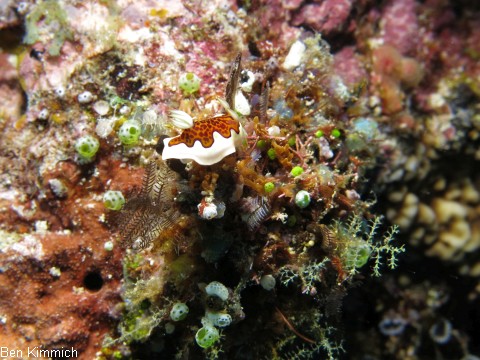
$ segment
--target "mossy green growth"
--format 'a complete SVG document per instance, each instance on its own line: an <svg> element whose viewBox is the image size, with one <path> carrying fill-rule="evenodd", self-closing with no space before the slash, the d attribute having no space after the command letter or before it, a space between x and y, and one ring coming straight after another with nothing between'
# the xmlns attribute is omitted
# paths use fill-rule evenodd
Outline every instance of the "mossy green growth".
<svg viewBox="0 0 480 360"><path fill-rule="evenodd" d="M276 153L274 148L269 148L267 152L267 156L268 156L270 160L275 160L276 158Z"/></svg>
<svg viewBox="0 0 480 360"><path fill-rule="evenodd" d="M200 328L197 332L195 336L195 339L197 343L200 347L205 348L205 349L211 347L215 342L219 340L220 336L219 332L214 326L208 325L203 326L205 327Z"/></svg>
<svg viewBox="0 0 480 360"><path fill-rule="evenodd" d="M120 141L125 145L135 145L138 141L141 134L141 126L139 122L135 120L129 120L124 122L120 128L118 134Z"/></svg>
<svg viewBox="0 0 480 360"><path fill-rule="evenodd" d="M48 53L52 56L57 56L60 54L60 50L66 39L73 40L73 34L67 20L67 14L61 5L61 2L53 0L45 0L36 4L26 17L25 22L25 30L24 43L31 45L38 41L43 33L48 34L53 34L53 38L48 48ZM46 28L40 28L36 25L43 19L43 21L41 26Z"/></svg>
<svg viewBox="0 0 480 360"><path fill-rule="evenodd" d="M321 136L322 138L324 134L322 130L319 130L315 132L315 137L320 138Z"/></svg>
<svg viewBox="0 0 480 360"><path fill-rule="evenodd" d="M357 151L361 151L367 149L368 145L368 144L365 140L360 134L356 133L350 133L352 134L348 134L345 140L345 144L348 149L353 152Z"/></svg>
<svg viewBox="0 0 480 360"><path fill-rule="evenodd" d="M98 139L90 135L86 135L77 139L75 143L75 149L79 156L84 160L91 160L95 156L98 151L99 147L99 143Z"/></svg>
<svg viewBox="0 0 480 360"><path fill-rule="evenodd" d="M173 261L170 263L169 270L171 275L170 277L171 281L176 284L180 284L187 279L195 268L194 263L195 265L195 258L187 253L179 256ZM171 240L170 243L173 243L173 240Z"/></svg>
<svg viewBox="0 0 480 360"><path fill-rule="evenodd" d="M112 210L117 211L121 209L125 203L125 199L123 195L120 191L114 191L110 190L106 192L105 191L103 198L103 200L105 208Z"/></svg>
<svg viewBox="0 0 480 360"><path fill-rule="evenodd" d="M145 311L138 309L128 313L124 316L124 320L120 326L120 331L122 335L122 340L127 342L134 341L138 341L142 342L149 338L152 332L155 328L161 322L161 318L162 314L156 313L152 313L149 311Z"/></svg>
<svg viewBox="0 0 480 360"><path fill-rule="evenodd" d="M275 187L275 184L272 182L268 182L264 184L264 189L266 193L269 193L273 191Z"/></svg>
<svg viewBox="0 0 480 360"><path fill-rule="evenodd" d="M133 254L135 255L125 257L124 262L124 267L127 272L129 271L133 271L140 267L144 259L143 255L139 253Z"/></svg>
<svg viewBox="0 0 480 360"><path fill-rule="evenodd" d="M296 144L296 138L294 137L290 137L288 140L288 144L290 147L294 147Z"/></svg>
<svg viewBox="0 0 480 360"><path fill-rule="evenodd" d="M183 74L179 79L179 83L178 81L179 86L185 93L192 94L196 92L200 89L200 78L196 75L194 73L188 72L189 73Z"/></svg>
<svg viewBox="0 0 480 360"><path fill-rule="evenodd" d="M299 166L294 166L296 167L293 167L291 171L291 175L294 177L300 176L304 172L303 168Z"/></svg>

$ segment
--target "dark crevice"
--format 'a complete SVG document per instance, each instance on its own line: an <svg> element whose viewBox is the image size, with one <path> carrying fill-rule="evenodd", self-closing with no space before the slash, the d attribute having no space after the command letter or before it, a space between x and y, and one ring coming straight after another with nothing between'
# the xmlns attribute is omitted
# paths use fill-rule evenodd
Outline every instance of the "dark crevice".
<svg viewBox="0 0 480 360"><path fill-rule="evenodd" d="M87 272L83 280L83 284L86 289L93 292L98 291L103 287L104 282L100 272L97 270Z"/></svg>

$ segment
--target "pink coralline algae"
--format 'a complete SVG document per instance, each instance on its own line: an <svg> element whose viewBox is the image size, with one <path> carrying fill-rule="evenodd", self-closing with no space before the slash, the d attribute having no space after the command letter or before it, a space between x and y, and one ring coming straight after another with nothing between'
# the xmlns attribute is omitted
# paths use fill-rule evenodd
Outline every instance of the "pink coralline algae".
<svg viewBox="0 0 480 360"><path fill-rule="evenodd" d="M302 4L305 1L301 0L283 0L282 3L283 8L287 9L292 10L298 9Z"/></svg>
<svg viewBox="0 0 480 360"><path fill-rule="evenodd" d="M345 83L346 85L351 86L358 85L367 78L367 73L362 64L361 56L355 53L355 48L351 46L347 46L342 49L334 55L334 67L336 71L337 75L339 75Z"/></svg>
<svg viewBox="0 0 480 360"><path fill-rule="evenodd" d="M403 54L409 54L415 51L418 44L419 34L419 26L416 12L417 4L415 0L390 0L384 10L382 15L381 26L384 43L391 45L399 50Z"/></svg>
<svg viewBox="0 0 480 360"><path fill-rule="evenodd" d="M297 26L300 25L306 25L311 27L322 34L326 35L343 30L348 26L348 20L354 0L343 0L333 1L325 0L311 4L307 4L302 7L297 15L293 19L293 24Z"/></svg>

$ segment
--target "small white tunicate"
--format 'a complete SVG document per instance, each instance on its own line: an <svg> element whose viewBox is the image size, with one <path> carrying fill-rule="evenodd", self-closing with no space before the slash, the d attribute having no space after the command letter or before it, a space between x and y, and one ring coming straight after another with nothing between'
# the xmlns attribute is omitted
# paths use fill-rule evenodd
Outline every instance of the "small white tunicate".
<svg viewBox="0 0 480 360"><path fill-rule="evenodd" d="M209 220L216 218L223 218L226 208L225 202L214 199L204 199L201 203L197 205L199 215L202 219Z"/></svg>
<svg viewBox="0 0 480 360"><path fill-rule="evenodd" d="M105 138L109 135L111 134L114 129L115 124L117 120L116 118L98 118L97 120L97 124L95 130L96 134L101 138Z"/></svg>
<svg viewBox="0 0 480 360"><path fill-rule="evenodd" d="M48 182L51 189L55 196L59 198L64 198L67 194L68 190L66 186L61 180L54 178L55 179L50 179Z"/></svg>
<svg viewBox="0 0 480 360"><path fill-rule="evenodd" d="M228 10L226 14L226 18L229 24L236 25L238 20L236 15L234 11L230 10Z"/></svg>
<svg viewBox="0 0 480 360"><path fill-rule="evenodd" d="M335 95L341 99L341 100L346 101L349 99L350 95L348 88L339 76L332 76L330 79L330 86L333 91L334 91Z"/></svg>
<svg viewBox="0 0 480 360"><path fill-rule="evenodd" d="M29 6L28 2L20 2L17 7L17 9L18 13L22 15L26 14L27 10L28 10Z"/></svg>
<svg viewBox="0 0 480 360"><path fill-rule="evenodd" d="M170 318L174 321L179 321L184 320L187 316L189 312L189 308L186 304L181 302L176 302L173 306L170 312Z"/></svg>
<svg viewBox="0 0 480 360"><path fill-rule="evenodd" d="M132 245L132 249L135 251L142 249L144 241L143 240L140 236L139 238L138 238L134 241Z"/></svg>
<svg viewBox="0 0 480 360"><path fill-rule="evenodd" d="M110 106L108 102L104 100L98 100L100 101L96 101L93 105L93 108L98 115L104 116L109 113Z"/></svg>
<svg viewBox="0 0 480 360"><path fill-rule="evenodd" d="M34 224L36 234L37 233L42 234L46 234L46 233L48 230L48 222L44 220L36 220Z"/></svg>
<svg viewBox="0 0 480 360"><path fill-rule="evenodd" d="M353 190L346 190L345 193L348 199L355 200L359 200L361 198L359 193L357 191Z"/></svg>
<svg viewBox="0 0 480 360"><path fill-rule="evenodd" d="M47 120L49 117L49 113L48 109L44 108L39 112L38 117L38 119L41 120Z"/></svg>
<svg viewBox="0 0 480 360"><path fill-rule="evenodd" d="M442 345L448 343L452 336L452 325L448 320L444 319L440 319L434 324L430 327L429 333L431 338L437 343Z"/></svg>
<svg viewBox="0 0 480 360"><path fill-rule="evenodd" d="M207 294L208 295L217 297L224 301L226 301L227 300L229 296L229 292L227 287L221 283L216 281L213 281L206 286L205 290Z"/></svg>
<svg viewBox="0 0 480 360"><path fill-rule="evenodd" d="M119 113L122 115L127 115L129 114L131 110L129 106L125 105L120 108Z"/></svg>
<svg viewBox="0 0 480 360"><path fill-rule="evenodd" d="M226 313L217 312L213 312L207 311L206 314L207 319L215 326L218 327L226 327L230 325L232 321L232 319L230 315Z"/></svg>
<svg viewBox="0 0 480 360"><path fill-rule="evenodd" d="M319 150L320 156L322 156L328 159L332 158L334 155L334 154L330 147L328 140L327 140L323 137L322 137L318 139Z"/></svg>
<svg viewBox="0 0 480 360"><path fill-rule="evenodd" d="M274 125L274 126L269 127L267 131L270 136L276 137L280 136L280 128L278 126Z"/></svg>
<svg viewBox="0 0 480 360"><path fill-rule="evenodd" d="M143 113L142 118L141 124L142 130L142 136L147 140L153 140L153 138L162 132L163 128L163 119L159 118L159 117L156 111L151 108Z"/></svg>
<svg viewBox="0 0 480 360"><path fill-rule="evenodd" d="M114 243L111 241L106 241L104 245L104 249L107 251L112 251L114 246Z"/></svg>
<svg viewBox="0 0 480 360"><path fill-rule="evenodd" d="M223 217L225 213L226 207L225 203L222 201L216 201L217 210L217 214L216 218L221 218Z"/></svg>
<svg viewBox="0 0 480 360"><path fill-rule="evenodd" d="M386 336L398 336L402 334L405 329L407 325L407 321L399 316L387 316L382 319L379 324L379 329L382 334Z"/></svg>
<svg viewBox="0 0 480 360"><path fill-rule="evenodd" d="M66 93L66 89L62 86L57 87L54 91L56 96L60 98L63 98L64 97Z"/></svg>
<svg viewBox="0 0 480 360"><path fill-rule="evenodd" d="M175 330L175 325L173 323L169 322L165 324L165 330L166 334L172 334Z"/></svg>
<svg viewBox="0 0 480 360"><path fill-rule="evenodd" d="M55 267L51 267L49 270L50 275L53 277L57 278L61 276L61 270L59 268Z"/></svg>
<svg viewBox="0 0 480 360"><path fill-rule="evenodd" d="M244 70L241 72L240 81L240 86L242 90L248 93L252 91L253 84L255 83L255 77L254 73L248 70Z"/></svg>
<svg viewBox="0 0 480 360"><path fill-rule="evenodd" d="M297 192L295 196L295 204L299 207L303 209L307 207L310 203L311 202L311 198L310 194L306 191L305 190L301 190Z"/></svg>
<svg viewBox="0 0 480 360"><path fill-rule="evenodd" d="M145 123L150 124L154 124L157 122L158 116L155 110L151 109L150 109L146 111L145 111L142 116L142 122Z"/></svg>
<svg viewBox="0 0 480 360"><path fill-rule="evenodd" d="M273 275L268 274L261 277L260 282L260 284L265 290L270 291L275 288L276 282L276 281Z"/></svg>
<svg viewBox="0 0 480 360"><path fill-rule="evenodd" d="M198 212L199 216L203 219L210 220L217 217L218 214L217 207L214 203L208 202L209 203L202 202L197 206L198 208Z"/></svg>
<svg viewBox="0 0 480 360"><path fill-rule="evenodd" d="M83 91L85 92L80 93L77 98L79 102L80 103L84 104L89 103L93 100L93 95L92 93L88 91Z"/></svg>

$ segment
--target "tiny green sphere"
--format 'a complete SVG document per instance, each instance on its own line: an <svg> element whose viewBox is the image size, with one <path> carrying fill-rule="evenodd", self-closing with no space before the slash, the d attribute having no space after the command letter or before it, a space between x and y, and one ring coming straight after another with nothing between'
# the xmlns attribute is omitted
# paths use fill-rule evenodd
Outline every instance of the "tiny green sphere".
<svg viewBox="0 0 480 360"><path fill-rule="evenodd" d="M183 303L179 302L178 302L173 305L173 306L170 312L170 318L174 321L180 321L186 318L187 314L188 316L189 309L187 305Z"/></svg>
<svg viewBox="0 0 480 360"><path fill-rule="evenodd" d="M303 168L299 166L294 166L296 167L293 167L291 171L291 175L294 177L300 176L304 172Z"/></svg>
<svg viewBox="0 0 480 360"><path fill-rule="evenodd" d="M79 155L81 157L85 159L89 159L93 158L96 154L99 148L99 143L98 139L90 135L86 135L81 137L76 141L75 145L75 149Z"/></svg>
<svg viewBox="0 0 480 360"><path fill-rule="evenodd" d="M318 138L323 137L324 134L322 130L318 130L315 134L315 138L316 137Z"/></svg>
<svg viewBox="0 0 480 360"><path fill-rule="evenodd" d="M218 330L215 327L210 325L211 326L205 326L199 329L195 335L195 339L198 345L203 348L208 348L212 346L220 337Z"/></svg>
<svg viewBox="0 0 480 360"><path fill-rule="evenodd" d="M110 190L106 192L105 191L103 198L103 200L105 208L116 211L121 209L125 203L125 199L123 195L120 191L114 191Z"/></svg>
<svg viewBox="0 0 480 360"><path fill-rule="evenodd" d="M135 120L129 120L124 122L118 131L118 135L121 142L125 145L133 145L137 143L141 132L141 126L139 122Z"/></svg>
<svg viewBox="0 0 480 360"><path fill-rule="evenodd" d="M311 200L310 194L306 191L304 190L300 190L295 196L295 200L294 200L296 205L301 208L305 208L310 204Z"/></svg>
<svg viewBox="0 0 480 360"><path fill-rule="evenodd" d="M336 128L331 131L331 135L335 138L340 138L341 134L341 131L338 129Z"/></svg>
<svg viewBox="0 0 480 360"><path fill-rule="evenodd" d="M273 191L275 187L275 184L272 182L268 182L264 184L264 189L266 193L269 193Z"/></svg>
<svg viewBox="0 0 480 360"><path fill-rule="evenodd" d="M347 270L348 269L362 268L368 261L372 252L371 246L366 242L362 241L357 244L352 244L347 250L345 254L345 262Z"/></svg>
<svg viewBox="0 0 480 360"><path fill-rule="evenodd" d="M183 74L179 79L179 83L178 81L179 86L185 93L192 94L198 91L200 87L200 78L196 75L193 73L189 72L185 74Z"/></svg>
<svg viewBox="0 0 480 360"><path fill-rule="evenodd" d="M288 140L288 144L290 147L294 147L296 144L296 138L294 137L290 137Z"/></svg>
<svg viewBox="0 0 480 360"><path fill-rule="evenodd" d="M276 158L276 153L274 148L269 148L267 152L267 156L268 156L270 160L275 160Z"/></svg>
<svg viewBox="0 0 480 360"><path fill-rule="evenodd" d="M259 140L256 145L258 149L263 150L266 148L266 144L267 145L265 140Z"/></svg>

